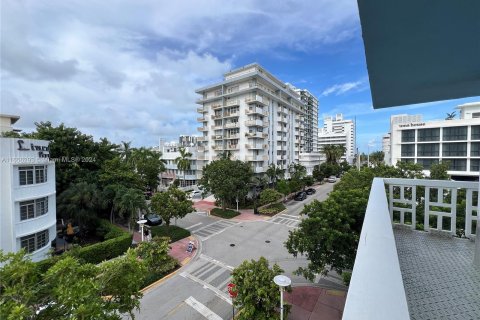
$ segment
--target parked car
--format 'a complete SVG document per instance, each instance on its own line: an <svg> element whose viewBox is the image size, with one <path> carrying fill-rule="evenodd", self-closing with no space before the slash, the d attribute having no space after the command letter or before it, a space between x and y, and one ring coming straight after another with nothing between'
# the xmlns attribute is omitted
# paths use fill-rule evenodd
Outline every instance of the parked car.
<svg viewBox="0 0 480 320"><path fill-rule="evenodd" d="M309 188L305 191L307 195L311 195L315 193L317 191L313 188Z"/></svg>
<svg viewBox="0 0 480 320"><path fill-rule="evenodd" d="M191 199L199 197L201 197L202 193L202 192L198 190L196 190L192 191L189 195L190 200Z"/></svg>
<svg viewBox="0 0 480 320"><path fill-rule="evenodd" d="M306 199L307 197L307 193L305 192L299 192L295 195L294 200L298 201L302 201Z"/></svg>
<svg viewBox="0 0 480 320"><path fill-rule="evenodd" d="M159 215L155 214L148 214L144 216L145 220L147 220L146 225L153 226L161 225L163 221L162 222L162 218Z"/></svg>
<svg viewBox="0 0 480 320"><path fill-rule="evenodd" d="M335 176L331 176L326 180L330 183L335 183L337 178Z"/></svg>

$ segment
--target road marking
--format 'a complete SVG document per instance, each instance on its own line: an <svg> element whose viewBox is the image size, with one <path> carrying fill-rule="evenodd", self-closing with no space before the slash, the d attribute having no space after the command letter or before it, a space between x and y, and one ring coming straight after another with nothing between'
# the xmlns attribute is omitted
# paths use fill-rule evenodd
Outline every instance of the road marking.
<svg viewBox="0 0 480 320"><path fill-rule="evenodd" d="M211 262L220 266L231 271L233 271L234 268L233 267L226 264L211 257L207 256L203 254L201 254L200 257L202 259Z"/></svg>
<svg viewBox="0 0 480 320"><path fill-rule="evenodd" d="M293 219L281 216L278 216L273 219L272 220L282 219L296 222L300 222L300 219Z"/></svg>
<svg viewBox="0 0 480 320"><path fill-rule="evenodd" d="M202 225L202 222L200 222L198 223L193 225L185 228L183 228L188 230L197 226Z"/></svg>
<svg viewBox="0 0 480 320"><path fill-rule="evenodd" d="M229 296L225 293L215 287L204 281L188 273L184 272L183 272L179 275L185 278L189 278L189 279L202 285L204 288L209 289L214 292L217 296L232 306L232 302Z"/></svg>
<svg viewBox="0 0 480 320"><path fill-rule="evenodd" d="M285 216L292 217L296 219L300 219L300 217L299 216L284 214L280 214L280 216Z"/></svg>
<svg viewBox="0 0 480 320"><path fill-rule="evenodd" d="M296 226L292 226L287 224L277 222L269 221L265 221L268 223L280 225L291 228L297 229L300 227Z"/></svg>
<svg viewBox="0 0 480 320"><path fill-rule="evenodd" d="M212 320L222 320L222 318L216 314L214 312L198 301L191 296L185 300L186 305L187 304L197 311L207 319Z"/></svg>

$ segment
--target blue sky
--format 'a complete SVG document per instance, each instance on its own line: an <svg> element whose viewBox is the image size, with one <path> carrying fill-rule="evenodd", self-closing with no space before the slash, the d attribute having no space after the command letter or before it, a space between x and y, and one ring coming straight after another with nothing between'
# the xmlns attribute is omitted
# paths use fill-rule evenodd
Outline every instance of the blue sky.
<svg viewBox="0 0 480 320"><path fill-rule="evenodd" d="M98 138L104 136L115 142L130 141L136 146L150 146L158 143L158 139L175 140L179 134L197 134L195 89L221 79L223 72L257 61L277 77L298 87L307 89L318 97L320 102L320 126L323 116L342 112L345 118L357 118L358 148L365 151L369 142L380 148L380 138L388 129L390 115L402 113L423 113L426 120L443 118L459 104L472 101L480 101L480 97L378 110L372 108L356 1L223 1L219 0L197 1L124 1L102 2L96 1L2 0L1 21L1 112L22 116L16 127L29 131L33 129L34 122L51 120L55 125L64 122Z"/></svg>

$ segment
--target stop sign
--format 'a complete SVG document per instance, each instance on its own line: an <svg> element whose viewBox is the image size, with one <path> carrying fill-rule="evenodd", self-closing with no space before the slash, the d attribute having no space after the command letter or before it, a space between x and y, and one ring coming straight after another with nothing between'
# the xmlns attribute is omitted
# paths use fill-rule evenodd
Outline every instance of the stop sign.
<svg viewBox="0 0 480 320"><path fill-rule="evenodd" d="M236 285L234 283L230 283L227 285L228 293L229 293L231 298L235 298L237 297L238 293L235 288L236 288Z"/></svg>

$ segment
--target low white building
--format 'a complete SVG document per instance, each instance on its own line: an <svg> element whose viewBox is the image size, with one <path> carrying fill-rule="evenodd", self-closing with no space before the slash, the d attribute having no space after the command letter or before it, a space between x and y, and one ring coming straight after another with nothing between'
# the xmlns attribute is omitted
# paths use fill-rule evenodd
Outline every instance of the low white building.
<svg viewBox="0 0 480 320"><path fill-rule="evenodd" d="M162 153L162 158L165 162L166 171L161 173L160 176L161 181L160 188L168 188L175 180L179 179L181 188L187 190L195 189L200 171L201 168L197 168L197 148L194 143L192 146L184 146L182 143L182 136L179 143L175 142L166 143L161 145L160 149ZM190 169L184 172L178 168L175 160L180 156L180 148L185 148L186 152L191 153L190 162Z"/></svg>
<svg viewBox="0 0 480 320"><path fill-rule="evenodd" d="M33 261L38 261L46 258L52 242L56 236L56 222L55 165L49 158L49 141L18 138L0 138L0 174L1 178L0 203L0 248L6 252L16 252L23 248L29 253Z"/></svg>
<svg viewBox="0 0 480 320"><path fill-rule="evenodd" d="M450 170L447 172L455 178L468 177L478 177L480 164L480 102L476 103L470 103L458 106L460 113L460 119L430 121L428 122L420 122L400 123L392 125L391 140L391 156L392 164L396 164L399 161L403 161L419 163L425 167L425 172L428 176L430 166L434 163L450 161Z"/></svg>

